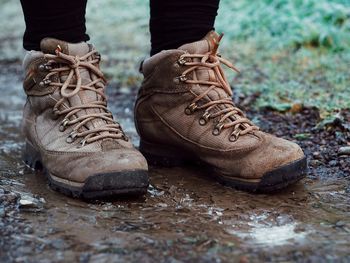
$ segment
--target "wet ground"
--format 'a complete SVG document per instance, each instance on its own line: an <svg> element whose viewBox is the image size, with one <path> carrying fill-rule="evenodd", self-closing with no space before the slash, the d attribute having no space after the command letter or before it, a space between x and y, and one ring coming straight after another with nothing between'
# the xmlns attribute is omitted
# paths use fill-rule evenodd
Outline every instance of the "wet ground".
<svg viewBox="0 0 350 263"><path fill-rule="evenodd" d="M292 112L282 114L266 110L259 112L249 111L250 117L265 130L280 136L298 141L308 155L310 170L308 177L294 186L273 195L256 195L225 188L206 176L205 172L192 167L159 169L150 168L151 185L146 196L140 199L108 201L89 203L66 197L49 189L45 177L26 168L21 161L22 140L19 127L24 97L21 87L21 70L18 64L0 65L0 139L0 262L212 262L350 262L350 156L339 152L339 148L349 146L350 138L349 130L350 116L348 111L339 112L338 117L318 128L319 116L317 109L292 108ZM136 89L118 89L112 85L109 89L109 99L118 103L110 103L113 112L137 145L138 139L132 122L132 107ZM254 98L240 98L241 105L249 105Z"/></svg>

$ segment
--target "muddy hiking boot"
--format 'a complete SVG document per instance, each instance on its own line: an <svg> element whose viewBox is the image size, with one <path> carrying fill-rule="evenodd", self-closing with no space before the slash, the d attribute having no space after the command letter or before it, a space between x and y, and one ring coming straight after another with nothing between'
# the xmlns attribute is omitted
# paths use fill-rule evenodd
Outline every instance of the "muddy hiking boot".
<svg viewBox="0 0 350 263"><path fill-rule="evenodd" d="M143 74L144 78L135 106L135 124L141 139L140 144L140 149L150 164L172 166L187 163L198 163L205 167L221 182L229 186L248 191L274 191L297 181L306 175L307 168L306 159L300 147L295 143L264 133L245 116L243 112L234 105L232 99L232 91L222 69L221 63L235 70L232 64L218 55L217 50L221 37L213 31L207 34L204 39L193 43L186 44L177 49L163 51L144 61L140 69Z"/></svg>
<svg viewBox="0 0 350 263"><path fill-rule="evenodd" d="M112 113L108 110L105 92L105 80L99 67L100 55L91 45L84 42L76 44L69 43L46 37L41 43L41 51L29 51L24 60L24 66L26 74L23 87L28 97L24 110L22 130L26 138L26 145L24 153L24 161L33 168L43 167L52 188L69 195L85 198L99 198L125 194L144 194L148 186L148 172L147 162L140 152L135 149L117 121L113 120Z"/></svg>

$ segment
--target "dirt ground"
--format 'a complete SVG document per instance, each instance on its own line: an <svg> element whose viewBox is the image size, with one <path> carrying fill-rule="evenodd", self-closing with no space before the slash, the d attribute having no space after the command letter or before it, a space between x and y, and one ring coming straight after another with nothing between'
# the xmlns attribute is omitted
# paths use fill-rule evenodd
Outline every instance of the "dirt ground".
<svg viewBox="0 0 350 263"><path fill-rule="evenodd" d="M350 111L342 110L334 120L321 124L318 109L296 107L283 114L266 109L257 112L248 107L256 97L237 97L237 102L248 111L249 115L263 130L298 142L307 154L309 163L309 173L306 179L287 189L271 195L256 195L242 192L221 186L207 176L206 172L195 167L150 169L151 185L146 196L140 199L103 201L94 203L88 203L66 197L49 189L45 177L26 168L21 160L22 139L20 131L21 110L25 99L21 86L22 71L19 63L0 65L0 220L0 262L235 262L350 262L350 156L342 153L350 143ZM111 108L137 146L138 140L133 123L132 110L136 89L121 89L111 83L108 91Z"/></svg>

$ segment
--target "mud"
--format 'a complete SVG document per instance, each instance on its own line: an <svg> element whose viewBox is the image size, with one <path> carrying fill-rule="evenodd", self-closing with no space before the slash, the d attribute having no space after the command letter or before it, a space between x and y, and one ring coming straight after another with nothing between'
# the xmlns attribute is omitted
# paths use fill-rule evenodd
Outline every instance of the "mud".
<svg viewBox="0 0 350 263"><path fill-rule="evenodd" d="M349 131L345 124L350 121L348 110L340 113L344 122L335 121L317 129L319 115L317 109L301 109L294 113L278 113L266 110L256 112L248 107L250 117L265 130L280 136L298 141L308 156L310 171L308 177L294 186L273 195L256 195L242 192L223 187L208 177L205 172L194 167L158 169L150 168L151 185L145 198L126 200L113 200L88 203L66 197L49 189L45 177L26 168L21 161L21 151L23 143L20 133L21 110L25 99L21 87L21 70L19 64L1 65L0 76L0 139L0 262L198 262L260 262L264 261L293 262L350 262L350 156L338 154L339 148L348 146L350 140ZM133 125L132 110L136 89L119 89L112 84L109 88L109 98L112 109L136 145L139 141ZM245 104L247 97L240 101Z"/></svg>

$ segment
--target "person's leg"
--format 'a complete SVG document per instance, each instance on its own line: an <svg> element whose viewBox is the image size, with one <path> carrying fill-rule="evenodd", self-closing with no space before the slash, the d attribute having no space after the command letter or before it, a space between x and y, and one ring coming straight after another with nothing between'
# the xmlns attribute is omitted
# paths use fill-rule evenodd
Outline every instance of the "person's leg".
<svg viewBox="0 0 350 263"><path fill-rule="evenodd" d="M184 44L192 42L202 38L210 31L214 29L214 24L218 9L220 0L171 0L167 1L161 0L150 0L150 7L151 15L150 22L151 44L151 56L163 50L170 49L175 49Z"/></svg>
<svg viewBox="0 0 350 263"><path fill-rule="evenodd" d="M76 43L89 40L89 36L86 34L85 19L85 12L87 0L62 0L58 1L40 0L21 0L22 7L26 24L26 28L23 39L23 47L27 50L40 50L40 41L46 37L51 37L72 43Z"/></svg>

